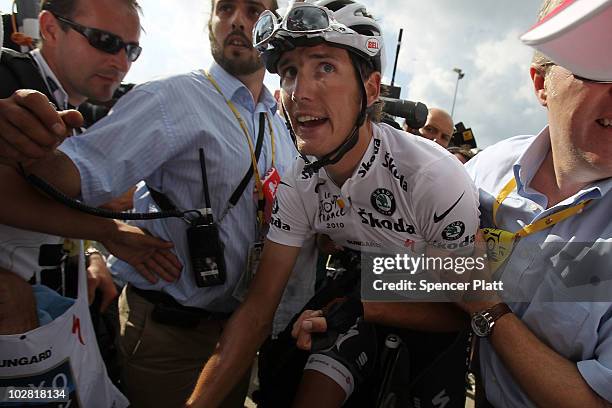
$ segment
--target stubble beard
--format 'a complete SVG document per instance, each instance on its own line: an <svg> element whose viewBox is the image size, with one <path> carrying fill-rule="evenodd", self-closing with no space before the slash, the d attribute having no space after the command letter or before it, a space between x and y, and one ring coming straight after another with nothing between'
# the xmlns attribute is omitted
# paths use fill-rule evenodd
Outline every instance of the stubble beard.
<svg viewBox="0 0 612 408"><path fill-rule="evenodd" d="M209 31L209 36L211 47L211 52L214 59L224 70L234 76L243 76L252 74L263 68L263 62L257 53L253 50L247 55L236 55L228 57L225 54L225 46L219 43L210 29Z"/></svg>

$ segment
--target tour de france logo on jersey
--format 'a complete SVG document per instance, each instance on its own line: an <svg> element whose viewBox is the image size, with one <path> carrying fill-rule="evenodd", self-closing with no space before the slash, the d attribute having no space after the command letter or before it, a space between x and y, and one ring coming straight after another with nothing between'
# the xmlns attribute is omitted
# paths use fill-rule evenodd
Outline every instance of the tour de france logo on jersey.
<svg viewBox="0 0 612 408"><path fill-rule="evenodd" d="M395 200L393 195L391 191L384 188L377 188L371 195L371 203L374 208L380 213L387 216L391 216L395 212L396 206Z"/></svg>
<svg viewBox="0 0 612 408"><path fill-rule="evenodd" d="M460 238L464 234L465 230L465 224L460 221L456 221L446 226L442 232L442 236L445 240L450 241L456 240Z"/></svg>

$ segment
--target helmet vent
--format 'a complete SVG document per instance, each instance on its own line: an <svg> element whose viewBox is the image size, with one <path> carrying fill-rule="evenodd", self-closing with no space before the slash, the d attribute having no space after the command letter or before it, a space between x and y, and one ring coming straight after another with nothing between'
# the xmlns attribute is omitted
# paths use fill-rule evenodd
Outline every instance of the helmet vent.
<svg viewBox="0 0 612 408"><path fill-rule="evenodd" d="M330 11L335 12L346 6L355 3L351 0L336 0L338 1L333 1L328 4L324 6L330 10Z"/></svg>

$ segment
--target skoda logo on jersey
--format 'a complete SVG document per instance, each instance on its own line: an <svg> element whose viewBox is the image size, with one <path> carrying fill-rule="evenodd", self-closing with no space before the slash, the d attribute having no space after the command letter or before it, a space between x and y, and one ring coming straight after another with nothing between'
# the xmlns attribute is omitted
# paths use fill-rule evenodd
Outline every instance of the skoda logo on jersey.
<svg viewBox="0 0 612 408"><path fill-rule="evenodd" d="M387 216L391 216L395 212L396 206L395 200L393 195L391 191L387 189L383 188L377 188L371 195L371 203L374 208L380 213Z"/></svg>
<svg viewBox="0 0 612 408"><path fill-rule="evenodd" d="M442 232L442 236L445 240L452 241L459 239L464 234L465 230L465 224L460 221L456 221L446 226Z"/></svg>

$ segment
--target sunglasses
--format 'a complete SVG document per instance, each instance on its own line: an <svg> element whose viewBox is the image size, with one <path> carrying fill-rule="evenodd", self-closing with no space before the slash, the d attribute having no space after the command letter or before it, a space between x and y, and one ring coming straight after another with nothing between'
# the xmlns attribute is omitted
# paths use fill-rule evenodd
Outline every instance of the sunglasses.
<svg viewBox="0 0 612 408"><path fill-rule="evenodd" d="M118 54L123 48L126 51L127 57L130 62L136 61L142 52L142 48L136 43L126 43L118 36L112 33L102 30L81 25L71 20L61 16L53 14L57 20L67 25L71 28L85 37L91 46L101 51L111 54Z"/></svg>
<svg viewBox="0 0 612 408"><path fill-rule="evenodd" d="M264 11L260 16L253 29L253 46L261 51L279 30L297 34L307 34L320 33L334 30L340 32L351 31L341 24L337 23L327 8L323 8L312 4L296 3L293 7L280 22L276 15L269 10Z"/></svg>

